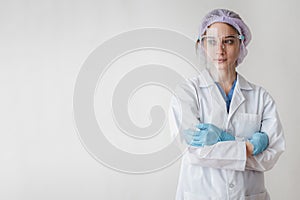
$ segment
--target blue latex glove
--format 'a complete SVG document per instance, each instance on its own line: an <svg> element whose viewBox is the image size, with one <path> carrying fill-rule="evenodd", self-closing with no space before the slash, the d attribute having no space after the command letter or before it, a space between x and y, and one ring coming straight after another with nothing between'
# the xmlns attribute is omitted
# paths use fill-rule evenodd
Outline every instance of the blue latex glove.
<svg viewBox="0 0 300 200"><path fill-rule="evenodd" d="M268 147L269 143L268 135L266 133L260 132L255 132L251 138L250 137L249 141L253 146L253 151L252 155L256 155L262 152Z"/></svg>
<svg viewBox="0 0 300 200"><path fill-rule="evenodd" d="M228 141L235 140L234 136L233 136L228 133L224 131L223 131L214 125L212 124L200 124L195 127L199 129L200 130L188 130L184 132L187 143L193 146L202 147L200 146L208 145L212 145L218 142L223 141Z"/></svg>

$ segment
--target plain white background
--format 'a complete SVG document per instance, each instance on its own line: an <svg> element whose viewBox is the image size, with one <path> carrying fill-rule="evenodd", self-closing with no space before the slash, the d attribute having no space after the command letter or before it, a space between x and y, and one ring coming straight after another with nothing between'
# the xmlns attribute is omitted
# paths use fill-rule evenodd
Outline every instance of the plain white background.
<svg viewBox="0 0 300 200"><path fill-rule="evenodd" d="M131 175L114 171L102 165L91 157L82 146L76 132L73 121L72 100L75 81L82 64L89 54L99 45L114 35L133 29L145 27L156 27L174 30L182 33L191 38L196 38L199 23L204 14L214 8L222 7L232 9L239 13L249 26L253 35L253 39L249 46L249 53L239 70L247 79L264 87L270 92L276 101L284 128L287 144L287 149L273 169L266 173L266 184L273 200L290 199L298 199L300 159L297 143L300 139L299 116L300 111L299 106L300 99L298 82L300 73L299 66L300 26L298 21L300 17L298 0L258 1L219 0L213 1L189 0L185 1L173 0L139 0L63 1L13 0L11 1L0 1L0 83L1 90L0 109L1 124L0 129L0 199L11 200L84 199L131 200L174 199L179 170L179 162L159 172L141 175Z"/></svg>

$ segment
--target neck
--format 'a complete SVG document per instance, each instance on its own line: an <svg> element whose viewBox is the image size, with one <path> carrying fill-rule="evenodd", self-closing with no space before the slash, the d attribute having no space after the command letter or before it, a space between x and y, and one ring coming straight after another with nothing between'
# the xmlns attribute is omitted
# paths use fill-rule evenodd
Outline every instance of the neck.
<svg viewBox="0 0 300 200"><path fill-rule="evenodd" d="M220 85L223 89L226 94L227 96L232 86L234 81L235 81L237 75L236 71L230 72L226 71L225 73L219 73L219 79L218 81Z"/></svg>

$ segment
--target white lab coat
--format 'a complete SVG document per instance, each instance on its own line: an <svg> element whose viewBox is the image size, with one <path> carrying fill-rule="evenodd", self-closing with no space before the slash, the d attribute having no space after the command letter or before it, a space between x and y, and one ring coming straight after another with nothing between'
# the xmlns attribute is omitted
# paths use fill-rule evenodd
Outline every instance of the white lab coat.
<svg viewBox="0 0 300 200"><path fill-rule="evenodd" d="M246 81L241 75L237 74L237 81L232 99L229 113L227 113L226 104L218 88L211 77L208 71L204 70L200 76L188 80L180 86L177 92L179 101L172 101L171 120L176 126L176 130L182 130L194 124L203 123L211 123L228 132L235 136L237 140L216 143L215 145L202 147L198 148L194 147L189 147L182 158L181 168L177 190L176 200L265 200L269 200L270 198L264 184L264 171L270 170L275 164L281 154L285 149L285 141L281 124L274 101L267 91L261 87L257 86ZM267 133L269 138L269 147L263 152L253 157L247 158L246 153L245 140L249 139L255 131L259 131Z"/></svg>

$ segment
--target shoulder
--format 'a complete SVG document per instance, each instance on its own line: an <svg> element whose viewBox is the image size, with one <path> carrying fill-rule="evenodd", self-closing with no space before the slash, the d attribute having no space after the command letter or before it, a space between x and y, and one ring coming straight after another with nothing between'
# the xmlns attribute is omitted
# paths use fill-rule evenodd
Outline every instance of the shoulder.
<svg viewBox="0 0 300 200"><path fill-rule="evenodd" d="M196 99L200 99L199 98L200 93L201 95L202 89L209 87L211 85L215 85L210 76L206 70L202 70L204 71L201 71L196 75L192 77L184 79L184 80L177 84L177 86L175 90L175 94L181 97L191 97Z"/></svg>
<svg viewBox="0 0 300 200"><path fill-rule="evenodd" d="M256 84L253 83L249 81L240 74L238 72L238 80L239 86L241 90L250 90L248 91L257 94L261 97L265 99L269 99L269 100L273 101L273 99L269 92L263 86Z"/></svg>
<svg viewBox="0 0 300 200"><path fill-rule="evenodd" d="M174 91L174 95L178 97L177 98L184 100L191 99L189 98L194 98L198 96L197 87L199 81L198 81L197 77L191 77L193 78L188 78L184 79L177 84Z"/></svg>
<svg viewBox="0 0 300 200"><path fill-rule="evenodd" d="M179 83L178 83L177 87L179 88L183 88L193 90L197 90L197 88L198 88L202 85L203 85L205 81L202 74L201 73L199 74L185 79Z"/></svg>
<svg viewBox="0 0 300 200"><path fill-rule="evenodd" d="M208 87L216 84L215 83L215 82L211 76L207 69L202 69L204 70L199 71L199 73L193 77L186 79L185 84L187 84L194 87L195 88L199 88Z"/></svg>

